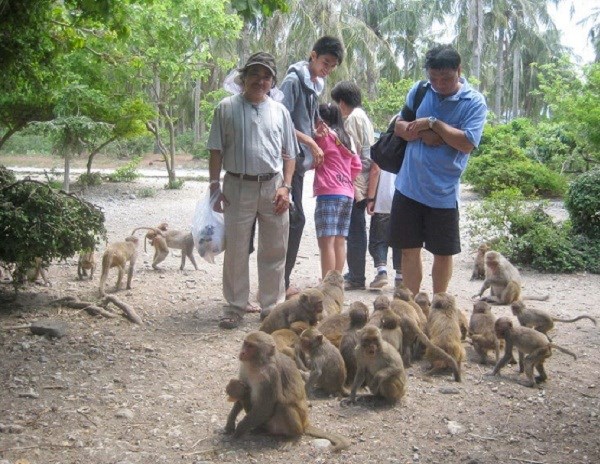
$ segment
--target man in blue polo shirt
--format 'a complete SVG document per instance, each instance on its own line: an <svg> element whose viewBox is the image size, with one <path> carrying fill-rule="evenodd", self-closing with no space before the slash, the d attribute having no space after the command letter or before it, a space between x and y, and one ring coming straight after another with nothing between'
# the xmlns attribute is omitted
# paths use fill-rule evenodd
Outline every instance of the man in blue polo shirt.
<svg viewBox="0 0 600 464"><path fill-rule="evenodd" d="M458 203L460 191L460 178L467 165L469 153L479 144L487 112L485 98L461 76L461 57L449 44L431 48L426 55L425 68L429 87L416 113L417 120L410 122L397 118L395 134L408 141L403 164L394 184L396 188L391 213L390 246L402 248L402 272L404 284L416 295L420 290L423 275L421 253L423 247L434 255L432 270L433 293L447 291L453 268L453 255L460 253L459 214ZM412 108L418 83L407 94L406 104Z"/></svg>

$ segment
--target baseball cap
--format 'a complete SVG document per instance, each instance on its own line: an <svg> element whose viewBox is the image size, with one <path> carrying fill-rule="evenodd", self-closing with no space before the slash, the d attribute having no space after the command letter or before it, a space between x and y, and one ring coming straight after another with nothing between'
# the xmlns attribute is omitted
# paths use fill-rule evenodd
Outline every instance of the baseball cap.
<svg viewBox="0 0 600 464"><path fill-rule="evenodd" d="M276 80L277 76L276 65L274 57L270 53L264 52L257 52L250 56L247 61L243 67L238 70L241 72L245 70L254 65L260 65L268 69Z"/></svg>

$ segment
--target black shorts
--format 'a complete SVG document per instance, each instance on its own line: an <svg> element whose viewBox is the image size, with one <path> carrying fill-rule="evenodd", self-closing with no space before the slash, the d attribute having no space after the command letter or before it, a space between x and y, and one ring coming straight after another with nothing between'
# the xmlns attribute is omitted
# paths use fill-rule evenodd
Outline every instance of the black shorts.
<svg viewBox="0 0 600 464"><path fill-rule="evenodd" d="M459 208L433 208L406 197L396 190L394 195L391 213L389 247L408 249L408 248L424 248L435 255L449 256L460 253Z"/></svg>

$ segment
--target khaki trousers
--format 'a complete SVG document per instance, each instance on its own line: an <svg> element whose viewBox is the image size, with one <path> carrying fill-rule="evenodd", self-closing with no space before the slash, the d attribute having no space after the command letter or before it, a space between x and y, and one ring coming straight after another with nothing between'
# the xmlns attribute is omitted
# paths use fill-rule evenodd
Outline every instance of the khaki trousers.
<svg viewBox="0 0 600 464"><path fill-rule="evenodd" d="M273 202L277 188L284 182L281 173L267 182L248 181L226 173L223 184L223 193L230 204L224 206L225 244L223 276L223 295L228 304L224 312L236 312L243 315L249 300L250 287L249 280L249 250L251 231L256 219L258 223L258 246L257 253L258 285L257 300L263 310L272 309L276 304L285 300L284 273L288 240L289 218L288 211L280 215L275 215Z"/></svg>

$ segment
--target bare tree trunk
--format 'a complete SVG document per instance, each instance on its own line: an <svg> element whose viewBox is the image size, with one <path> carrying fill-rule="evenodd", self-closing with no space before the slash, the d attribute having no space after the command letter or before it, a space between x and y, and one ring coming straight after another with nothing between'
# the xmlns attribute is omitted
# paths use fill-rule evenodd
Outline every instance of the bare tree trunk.
<svg viewBox="0 0 600 464"><path fill-rule="evenodd" d="M498 39L496 63L496 86L494 108L497 119L502 117L502 100L504 81L504 37L505 31L504 27L500 27L498 35Z"/></svg>
<svg viewBox="0 0 600 464"><path fill-rule="evenodd" d="M62 189L66 192L69 193L70 185L70 160L71 156L68 154L66 154L64 160L64 170L63 185Z"/></svg>
<svg viewBox="0 0 600 464"><path fill-rule="evenodd" d="M516 45L513 54L513 71L512 94L512 118L516 118L519 117L519 90L520 86L521 64L521 58L520 49Z"/></svg>
<svg viewBox="0 0 600 464"><path fill-rule="evenodd" d="M472 66L471 73L477 82L472 83L477 88L479 88L480 75L481 69L481 59L483 39L483 9L482 0L471 0L470 6L469 23L469 38L472 42Z"/></svg>
<svg viewBox="0 0 600 464"><path fill-rule="evenodd" d="M200 139L200 113L199 106L200 108L201 88L201 78L196 78L193 94L194 110L194 119L193 126L194 136L193 141L195 146L199 143Z"/></svg>

